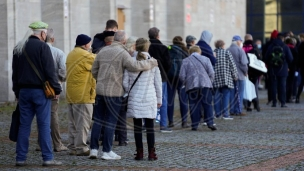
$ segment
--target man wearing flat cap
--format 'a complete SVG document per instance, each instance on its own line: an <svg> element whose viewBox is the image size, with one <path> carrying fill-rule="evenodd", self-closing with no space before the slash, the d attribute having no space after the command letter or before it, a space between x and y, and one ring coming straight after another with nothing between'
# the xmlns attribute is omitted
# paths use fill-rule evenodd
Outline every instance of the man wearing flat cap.
<svg viewBox="0 0 304 171"><path fill-rule="evenodd" d="M16 166L26 166L26 162L29 144L29 138L31 130L31 124L35 115L36 117L39 133L38 131L39 141L41 149L43 161L42 166L48 166L61 165L62 163L53 159L52 144L50 128L51 103L51 99L47 99L44 93L43 86L44 81L48 81L53 88L56 94L55 99L58 99L61 91L61 87L55 74L55 70L54 63L51 51L49 47L45 42L48 24L41 22L34 22L28 27L30 28L22 40L18 42L18 43L14 49L12 66L13 70L12 76L13 90L18 101L20 110L20 123L16 148Z"/></svg>
<svg viewBox="0 0 304 171"><path fill-rule="evenodd" d="M91 153L86 143L89 130L92 118L93 110L93 105L95 102L95 95L96 81L93 77L91 73L92 65L95 59L96 55L90 52L91 48L91 39L88 35L81 34L77 36L75 48L68 54L66 62L67 71L66 80L66 97L68 104L68 119L69 143L68 147L70 151L70 155L87 156Z"/></svg>

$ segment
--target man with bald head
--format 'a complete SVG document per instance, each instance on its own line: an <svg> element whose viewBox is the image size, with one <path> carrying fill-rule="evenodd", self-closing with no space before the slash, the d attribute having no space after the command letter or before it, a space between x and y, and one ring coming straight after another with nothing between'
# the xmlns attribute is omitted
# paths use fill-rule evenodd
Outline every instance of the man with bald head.
<svg viewBox="0 0 304 171"><path fill-rule="evenodd" d="M257 97L254 99L252 101L254 105L254 109L256 109L259 113L260 109L258 95L258 92L259 78L262 74L262 72L248 66L248 75L249 79L255 86L256 93ZM261 52L260 51L256 44L253 42L253 38L251 34L246 34L244 38L245 40L244 44L243 45L243 50L244 50L246 54L251 53L256 55L259 60L262 60ZM245 107L249 112L253 110L250 107L252 102L245 100ZM250 62L249 59L248 61ZM249 63L248 64L249 66Z"/></svg>
<svg viewBox="0 0 304 171"><path fill-rule="evenodd" d="M111 45L105 48L102 48L96 57L91 71L93 76L97 81L96 92L96 103L94 107L94 112L93 117L94 123L92 127L91 139L90 148L91 148L90 155L90 159L96 159L98 154L99 145L98 142L100 134L101 128L104 124L104 134L102 143L103 147L103 154L101 158L105 160L118 160L122 158L112 151L112 145L114 133L119 114L121 107L123 95L125 93L122 84L123 74L125 69L134 72L149 70L157 65L157 61L154 59L139 61L132 59L125 46L127 38L125 31L117 31L114 36L114 40Z"/></svg>

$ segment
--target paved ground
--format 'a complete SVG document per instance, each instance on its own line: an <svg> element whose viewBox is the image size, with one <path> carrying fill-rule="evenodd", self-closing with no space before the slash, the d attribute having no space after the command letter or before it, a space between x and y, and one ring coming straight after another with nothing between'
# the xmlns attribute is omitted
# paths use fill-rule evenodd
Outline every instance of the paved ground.
<svg viewBox="0 0 304 171"><path fill-rule="evenodd" d="M131 129L128 130L129 145L125 147L114 146L113 151L122 156L122 160L115 161L91 160L86 157L69 156L67 152L55 153L55 159L63 161L64 165L59 167L46 168L41 166L41 153L35 151L37 138L36 125L33 121L28 158L28 166L21 168L15 168L15 143L9 141L7 137L10 123L10 117L14 104L7 103L1 105L0 112L1 119L0 122L0 170L15 170L19 169L26 170L188 170L223 170L246 171L253 170L300 171L304 171L304 104L288 104L288 108L272 108L266 105L265 95L265 91L260 91L262 112L250 112L247 116L235 118L233 121L226 121L219 119L215 120L218 130L213 132L204 126L200 126L198 131L194 132L189 129L181 129L179 118L179 111L176 115L176 121L173 133L156 133L156 151L160 160L154 161L147 161L147 149L145 149L145 161L137 161L133 160L135 149L133 134ZM67 144L67 119L66 106L61 103L60 112L63 142ZM160 130L158 125L155 130Z"/></svg>

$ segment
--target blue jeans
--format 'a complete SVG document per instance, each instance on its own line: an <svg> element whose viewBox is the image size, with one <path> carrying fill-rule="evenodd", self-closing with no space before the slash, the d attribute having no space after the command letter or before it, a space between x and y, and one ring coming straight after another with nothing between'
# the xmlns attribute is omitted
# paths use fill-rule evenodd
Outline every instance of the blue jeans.
<svg viewBox="0 0 304 171"><path fill-rule="evenodd" d="M184 87L182 88L183 85L182 84L180 80L177 85L172 84L171 86L170 82L167 86L168 90L168 116L169 122L173 122L174 110L174 104L176 91L178 92L180 105L180 110L182 121L183 122L187 122L188 104L188 95L187 95Z"/></svg>
<svg viewBox="0 0 304 171"><path fill-rule="evenodd" d="M101 128L104 124L104 132L103 139L102 144L103 142L103 147L102 151L105 152L110 152L112 148L112 144L117 121L118 120L122 102L122 97L110 97L98 95L96 97L93 113L93 118L94 122L92 128L91 137L90 148L93 149L99 149L99 140Z"/></svg>
<svg viewBox="0 0 304 171"><path fill-rule="evenodd" d="M197 88L188 91L189 103L191 119L192 122L191 127L195 129L197 128L200 122L201 118L201 112L203 106L204 112L204 120L207 124L208 126L212 126L213 124L213 118L212 99L212 92L210 88Z"/></svg>
<svg viewBox="0 0 304 171"><path fill-rule="evenodd" d="M224 117L229 117L228 109L229 107L230 92L231 90L226 85L225 87L217 88L216 87L214 101L214 105L215 113L216 117L220 117L222 115Z"/></svg>
<svg viewBox="0 0 304 171"><path fill-rule="evenodd" d="M281 105L285 105L286 101L286 81L287 77L271 76L271 78L270 78L272 82L271 86L272 90L272 98L273 100L272 102L275 106L277 102L277 93L278 95L279 100L281 103Z"/></svg>
<svg viewBox="0 0 304 171"><path fill-rule="evenodd" d="M43 161L48 161L53 160L52 143L50 126L51 112L51 100L46 98L43 89L21 89L19 96L20 118L20 124L17 142L16 147L16 161L25 161L27 157L26 156L28 152L30 132L31 132L31 127L32 121L35 115L36 115L38 129L39 143L41 149Z"/></svg>
<svg viewBox="0 0 304 171"><path fill-rule="evenodd" d="M235 87L234 89L230 89L230 113L237 114L238 114L242 113L243 105L243 101L244 85L244 80L237 80L239 81L235 81Z"/></svg>
<svg viewBox="0 0 304 171"><path fill-rule="evenodd" d="M162 128L166 128L167 126L168 115L167 112L167 95L168 97L167 92L167 82L163 82L162 85L162 106L160 108L160 127Z"/></svg>

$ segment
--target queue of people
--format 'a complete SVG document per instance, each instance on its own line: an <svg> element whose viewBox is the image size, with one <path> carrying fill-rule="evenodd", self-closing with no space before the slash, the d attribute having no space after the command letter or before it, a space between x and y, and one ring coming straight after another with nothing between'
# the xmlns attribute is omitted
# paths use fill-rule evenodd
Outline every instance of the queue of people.
<svg viewBox="0 0 304 171"><path fill-rule="evenodd" d="M53 31L45 22L35 22L30 25L30 30L14 49L13 66L13 90L19 103L21 116L17 145L16 166L25 166L28 149L31 123L36 115L39 134L39 144L42 154L44 166L62 165L62 162L54 160L52 149L56 152L69 150L69 155L87 156L91 159L97 159L100 145L102 146L101 158L105 160L118 160L122 157L112 151L113 139L118 140L120 146L127 146L127 118L133 118L134 134L136 149L135 160L144 160L144 146L142 140L142 132L146 129L149 160L157 160L155 145L155 117L160 114L159 131L163 133L170 133L179 121L174 120L174 104L176 92L178 95L182 128L190 128L196 132L201 121L212 131L217 130L214 119L233 120L233 116L246 116L243 110L252 111L251 102L257 111L261 111L258 95L258 87L260 83L260 78L263 74L267 79L269 95L268 100L272 102L272 107L276 107L278 97L281 107L287 107L286 103L291 102L294 97L299 104L303 85L303 78L299 87L289 83L294 83L299 75L304 74L303 70L299 70L304 64L300 56L303 52L302 43L298 45L296 39L289 35L285 35L274 31L271 35L271 40L262 48L258 41L254 44L252 35L246 33L244 40L238 35L232 36L231 45L226 49L224 40L216 40L214 51L210 45L213 35L210 31L204 29L197 43L195 37L191 35L187 36L184 43L182 36L175 36L170 46L164 45L160 40L160 30L154 26L147 31L149 39L143 38L128 37L124 31L118 29L118 23L114 20L107 20L105 31L95 35L93 41L89 36L82 34L77 36L74 49L65 57L64 52L51 46L54 41ZM59 95L62 89L60 84L66 80L66 97L68 104L68 132L69 138L67 148L61 143L57 112ZM256 54L257 58L264 61L268 68L269 73L265 74L249 66L248 53ZM257 97L250 101L243 99L245 79L249 79L254 84ZM42 83L47 80L55 91L55 99L47 99L44 95ZM188 125L188 113L190 113L191 125ZM304 41L304 33L299 37ZM36 72L42 75L41 81ZM89 131L91 130L91 136L88 142ZM33 68L32 64L38 68Z"/></svg>

